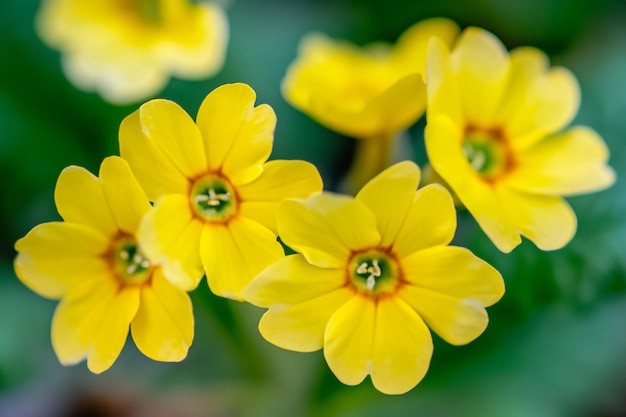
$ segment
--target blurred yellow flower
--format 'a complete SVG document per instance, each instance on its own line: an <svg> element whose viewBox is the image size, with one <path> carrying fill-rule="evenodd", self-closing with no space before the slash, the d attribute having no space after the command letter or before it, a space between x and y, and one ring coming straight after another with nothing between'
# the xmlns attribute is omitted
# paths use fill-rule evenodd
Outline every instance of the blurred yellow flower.
<svg viewBox="0 0 626 417"><path fill-rule="evenodd" d="M310 34L301 40L298 58L291 64L282 83L282 93L288 102L325 126L350 137L365 139L393 134L409 127L424 113L426 101L423 79L428 41L435 35L450 45L459 31L455 22L441 18L434 18L417 23L405 31L394 45L378 43L361 48L344 41L332 40L321 34Z"/></svg>
<svg viewBox="0 0 626 417"><path fill-rule="evenodd" d="M416 191L420 178L419 169L413 162L405 161L392 166L365 185L355 198L328 193L318 193L306 199L289 199L280 206L277 219L281 239L300 254L287 256L261 273L244 291L245 298L256 305L269 308L260 321L259 328L265 339L282 348L305 352L323 349L329 367L344 384L353 385L360 383L369 374L375 387L383 393L400 394L412 389L424 376L428 369L433 349L432 338L427 326L451 344L465 344L479 336L487 326L488 318L485 308L499 300L505 290L502 278L496 270L464 248L448 246L456 230L456 214L450 194L438 184L429 185Z"/></svg>
<svg viewBox="0 0 626 417"><path fill-rule="evenodd" d="M56 205L65 222L54 222L38 225L14 245L18 253L15 262L15 271L23 283L42 296L61 300L55 312L52 324L52 345L61 363L65 365L75 364L86 358L88 367L93 373L100 373L108 369L118 357L127 339L129 328L136 345L143 354L155 360L164 361L179 361L185 358L194 335L192 305L187 293L175 287L165 278L163 270L144 254L142 237L138 232L141 219L150 208L150 203L124 160L118 157L104 159L100 169L100 179L83 168L74 166L66 168L60 175L55 192Z"/></svg>
<svg viewBox="0 0 626 417"><path fill-rule="evenodd" d="M304 197L322 189L322 181L316 168L308 162L275 160L266 162L272 150L276 118L271 106L263 104L254 108L255 92L246 84L226 84L212 91L201 104L196 122L177 104L166 100L152 100L122 121L119 138L122 157L126 159L151 200L157 203L142 225L142 232L152 235L144 249L148 255L163 262L165 270L182 279L175 283L186 289L195 289L205 272L210 289L219 296L240 299L240 292L256 274L282 257L284 252L276 236L275 213L278 203L286 197Z"/></svg>
<svg viewBox="0 0 626 417"><path fill-rule="evenodd" d="M186 79L198 79L208 77L219 71L223 64L228 38L228 22L225 14L219 6L208 3L183 0L44 0L36 20L39 36L51 47L61 51L64 72L71 82L83 90L97 92L107 101L117 104L125 104L150 97L162 90L168 82L170 75Z"/></svg>
<svg viewBox="0 0 626 417"><path fill-rule="evenodd" d="M560 249L572 239L577 228L576 216L562 196L598 191L612 185L615 179L614 171L606 164L610 153L600 136L588 127L578 126L563 130L575 116L579 106L579 88L575 77L565 68L558 67L550 68L547 57L539 50L528 47L517 48L509 54L497 38L488 32L475 28L468 28L463 32L451 54L443 42L433 39L429 52L427 68L428 101L425 139L429 161L437 172L456 194L494 244L503 252L509 252L521 242L521 236L525 236L543 250Z"/></svg>

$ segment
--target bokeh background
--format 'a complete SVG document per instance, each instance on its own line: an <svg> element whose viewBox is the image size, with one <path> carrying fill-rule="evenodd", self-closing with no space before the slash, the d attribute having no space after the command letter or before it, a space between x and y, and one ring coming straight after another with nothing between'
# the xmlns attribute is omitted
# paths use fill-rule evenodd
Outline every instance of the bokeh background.
<svg viewBox="0 0 626 417"><path fill-rule="evenodd" d="M273 158L307 159L318 167L328 189L334 189L350 163L355 141L328 131L288 105L280 95L279 84L303 34L315 30L360 44L376 41L394 41L402 31L423 17L448 16L462 27L479 26L494 32L508 48L529 44L547 51L553 63L566 66L579 78L583 100L575 122L595 128L607 141L618 180L611 189L592 195L569 199L579 217L579 230L573 241L563 249L545 254L526 241L509 256L498 252L466 213L460 213L456 240L496 266L503 275L508 289L503 299L489 310L491 321L486 333L468 346L452 347L435 337L435 352L428 375L413 391L401 396L384 396L373 389L369 380L354 388L341 385L329 371L320 352L305 354L283 351L263 341L256 329L260 309L212 296L204 281L193 294L197 336L186 360L178 364L155 363L141 355L130 340L116 364L101 376L90 375L84 363L66 369L57 362L50 344L50 323L56 302L40 298L20 283L13 272L14 242L40 223L59 219L52 197L56 179L62 168L74 164L96 172L103 157L118 153L117 132L120 121L142 103L119 107L106 103L97 95L77 91L62 75L58 53L46 47L35 34L33 23L40 2L36 0L0 0L0 417L159 416L203 417L224 416L260 417L445 416L487 417L626 417L626 214L626 136L626 0L441 0L437 1L397 0L233 0L224 4L232 30L225 67L215 78L196 82L174 80L157 96L174 100L194 116L205 94L225 82L247 82L257 91L258 103L269 103L278 115ZM409 130L403 158L423 162L423 119Z"/></svg>

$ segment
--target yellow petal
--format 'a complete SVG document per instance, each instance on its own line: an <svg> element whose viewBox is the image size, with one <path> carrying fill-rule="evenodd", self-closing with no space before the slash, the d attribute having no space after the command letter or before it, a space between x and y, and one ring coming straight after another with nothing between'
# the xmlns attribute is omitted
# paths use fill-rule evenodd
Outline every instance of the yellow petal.
<svg viewBox="0 0 626 417"><path fill-rule="evenodd" d="M420 75L416 74L411 74L401 78L380 94L372 98L364 108L362 113L355 124L359 128L353 132L354 137L366 139L405 130L413 124L423 115L426 105L426 87Z"/></svg>
<svg viewBox="0 0 626 417"><path fill-rule="evenodd" d="M497 270L465 248L450 246L438 246L417 252L410 256L401 260L401 267L404 273L404 277L410 284L423 289L443 294L458 299L473 299L478 301L481 305L486 307L492 305L500 299L504 292L504 283L501 276Z"/></svg>
<svg viewBox="0 0 626 417"><path fill-rule="evenodd" d="M497 198L492 187L487 183L483 182L469 164L461 148L461 141L464 134L447 117L439 116L429 120L425 130L425 142L430 163L439 175L444 179L495 245L503 252L507 253L521 243L521 238L519 232L515 226L509 223L505 213L505 209Z"/></svg>
<svg viewBox="0 0 626 417"><path fill-rule="evenodd" d="M521 192L501 186L497 193L501 207L505 208L508 223L516 227L519 232L533 242L539 248L546 251L559 249L566 245L574 236L577 228L577 221L576 216L569 204L560 197L539 195Z"/></svg>
<svg viewBox="0 0 626 417"><path fill-rule="evenodd" d="M118 228L132 235L136 234L143 216L151 207L150 203L147 198L143 190L135 178L126 161L119 157L113 156L104 159L101 165L100 172L101 181L109 208L118 226Z"/></svg>
<svg viewBox="0 0 626 417"><path fill-rule="evenodd" d="M575 117L580 101L580 93L578 83L574 75L567 69L560 67L548 68L548 59L540 52L525 48L512 55L511 80L506 96L502 103L502 107L498 122L503 124L507 135L513 148L520 150L526 149L547 135L555 132L566 126Z"/></svg>
<svg viewBox="0 0 626 417"><path fill-rule="evenodd" d="M172 130L175 126L163 126L163 122L159 122L160 117L155 116L156 109L165 110L160 112L168 123L174 123L174 119L178 120L176 126L183 128L188 134L191 128L184 128L185 122L179 121L189 117L185 112L173 103L163 100L154 100L145 104L141 108L125 118L120 125L119 138L120 153L121 157L127 160L134 174L151 201L156 201L161 195L176 194L188 194L190 183L183 172L177 166L173 156L166 153L159 143L167 142L174 134ZM196 166L192 166L190 162L186 167L190 172L195 170ZM195 147L191 141L182 141L191 148ZM165 128L164 132L156 131L157 126ZM203 157L197 155L193 161L197 161ZM172 147L184 145L170 145Z"/></svg>
<svg viewBox="0 0 626 417"><path fill-rule="evenodd" d="M52 341L53 347L61 363L68 365L74 364L87 357L89 370L94 373L100 373L108 369L118 357L126 341L130 323L137 311L139 304L139 289L135 287L128 287L120 290L114 280L108 281L104 280L93 286L82 286L75 289L62 300L55 312L52 324Z"/></svg>
<svg viewBox="0 0 626 417"><path fill-rule="evenodd" d="M262 165L267 159L271 152L276 118L272 108L267 105L254 106L256 95L253 89L241 83L223 85L212 91L203 101L197 114L197 123L203 139L210 170L215 171L222 170L233 184L242 184L248 182L257 177L262 172Z"/></svg>
<svg viewBox="0 0 626 417"><path fill-rule="evenodd" d="M374 247L380 243L380 236L376 229L376 219L372 212L364 205L353 198L330 193L318 193L304 200L287 200L279 206L277 221L281 239L291 248L303 254L309 263L321 267L342 268L350 255L350 251Z"/></svg>
<svg viewBox="0 0 626 417"><path fill-rule="evenodd" d="M353 291L344 287L296 304L271 307L262 317L259 324L259 331L267 341L281 348L301 352L311 352L321 349L324 344L324 333L330 317L353 296Z"/></svg>
<svg viewBox="0 0 626 417"><path fill-rule="evenodd" d="M58 212L66 222L83 224L99 231L104 235L112 235L118 232L117 225L108 205L101 181L95 176L82 167L71 166L64 169L58 178L55 190L55 201Z"/></svg>
<svg viewBox="0 0 626 417"><path fill-rule="evenodd" d="M356 199L365 205L376 217L378 230L381 236L381 246L391 246L404 222L408 211L410 207L420 180L420 170L412 161L403 161L388 168L368 182L357 194Z"/></svg>
<svg viewBox="0 0 626 417"><path fill-rule="evenodd" d="M450 62L450 54L449 49L441 39L437 38L432 38L429 43L425 80L427 88L427 117L429 121L435 116L444 115L452 121L458 128L463 128L465 124L465 116L462 105L460 90L458 83L457 76L452 70Z"/></svg>
<svg viewBox="0 0 626 417"><path fill-rule="evenodd" d="M401 300L395 297L388 297L379 300L376 306L375 326L371 360L371 378L376 389L386 394L402 394L416 386L422 379L428 370L433 349L432 339L429 330L417 313Z"/></svg>
<svg viewBox="0 0 626 417"><path fill-rule="evenodd" d="M162 264L165 276L175 285L184 290L190 291L197 287L204 274L200 254L200 237L204 224L194 216L191 210L188 196L170 195L159 199L153 208L143 218L138 235L139 246L144 253L153 263Z"/></svg>
<svg viewBox="0 0 626 417"><path fill-rule="evenodd" d="M484 30L471 27L463 31L450 57L450 63L458 78L458 87L460 88L462 104L468 123L477 126L489 126L493 119L495 113L498 109L508 81L509 59L507 51L498 39L492 34Z"/></svg>
<svg viewBox="0 0 626 417"><path fill-rule="evenodd" d="M243 293L243 297L248 301L258 306L265 307L271 307L278 304L297 304L331 292L345 285L346 281L344 269L332 269L320 268L309 264L301 254L295 254L283 258L260 273L246 288Z"/></svg>
<svg viewBox="0 0 626 417"><path fill-rule="evenodd" d="M569 195L593 192L606 188L615 182L615 172L606 163L609 156L608 148L600 136L590 128L578 126L563 133L548 137L516 156L516 167L506 178L507 184L519 190L543 194L562 195Z"/></svg>
<svg viewBox="0 0 626 417"><path fill-rule="evenodd" d="M398 257L404 257L421 249L437 245L447 245L453 239L456 229L456 213L453 200L449 192L442 186L438 184L430 184L420 189L415 193L403 224L391 246Z"/></svg>
<svg viewBox="0 0 626 417"><path fill-rule="evenodd" d="M459 32L459 26L454 22L445 18L431 18L420 21L414 24L402 33L393 49L393 59L405 66L407 72L417 72L424 75L426 70L426 61L429 43L432 37L436 37L449 47L453 43Z"/></svg>
<svg viewBox="0 0 626 417"><path fill-rule="evenodd" d="M430 290L410 285L402 287L398 295L419 314L429 327L447 342L454 345L461 345L466 344L477 338L486 329L488 322L488 316L485 309L478 300L470 298L461 299Z"/></svg>
<svg viewBox="0 0 626 417"><path fill-rule="evenodd" d="M42 224L35 227L24 237L16 242L15 248L18 253L14 264L17 275L22 282L32 290L45 297L52 298L60 298L74 284L109 275L109 267L102 256L109 247L109 240L98 232L82 224L54 222Z"/></svg>
<svg viewBox="0 0 626 417"><path fill-rule="evenodd" d="M266 163L260 176L248 184L237 187L238 196L241 198L242 202L239 208L241 215L256 221L271 229L274 233L278 233L276 223L276 212L280 203L287 198L304 198L315 192L322 191L323 186L321 177L315 166L305 161L292 161L274 160Z"/></svg>
<svg viewBox="0 0 626 417"><path fill-rule="evenodd" d="M187 293L168 282L161 270L157 269L153 274L151 284L142 286L139 309L131 324L131 334L139 350L148 357L154 360L172 362L177 362L184 359L193 340L194 330L194 320L191 301Z"/></svg>
<svg viewBox="0 0 626 417"><path fill-rule="evenodd" d="M223 66L229 35L229 27L227 17L223 9L217 3L191 3L194 13L186 18L193 33L188 42L174 47L170 44L160 45L159 51L174 75L180 78L191 79L207 78L217 73Z"/></svg>
<svg viewBox="0 0 626 417"><path fill-rule="evenodd" d="M376 304L373 300L359 295L355 295L339 308L331 317L326 327L324 338L324 356L331 370L342 383L349 385L356 385L362 382L369 373L372 367L372 352L375 334Z"/></svg>
<svg viewBox="0 0 626 417"><path fill-rule="evenodd" d="M208 283L213 293L220 296L239 300L243 299L242 292L252 279L268 266L276 262L284 256L283 248L278 242L275 235L268 229L258 223L244 217L239 216L230 220L227 225L219 224L208 224L204 227L201 237L200 252Z"/></svg>

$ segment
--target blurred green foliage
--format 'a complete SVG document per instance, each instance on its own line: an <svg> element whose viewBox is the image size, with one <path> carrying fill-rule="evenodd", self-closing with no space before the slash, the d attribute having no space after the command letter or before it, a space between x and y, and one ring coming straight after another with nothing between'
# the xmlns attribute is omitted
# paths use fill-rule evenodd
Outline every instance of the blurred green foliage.
<svg viewBox="0 0 626 417"><path fill-rule="evenodd" d="M402 397L387 397L375 391L368 380L356 388L341 385L328 370L321 353L301 354L281 350L263 341L255 328L261 312L254 307L214 297L204 283L193 295L197 337L187 359L180 364L159 364L142 357L130 342L118 362L102 376L89 375L84 364L65 369L56 361L49 340L49 326L55 303L33 294L17 280L12 269L13 243L38 223L59 219L52 197L56 178L65 165L81 165L96 173L102 158L118 153L117 132L120 121L141 103L119 108L72 87L62 74L58 52L46 48L34 32L33 20L40 2L33 0L3 0L0 4L0 320L0 416L32 416L125 415L238 416L339 416L590 417L626 417L626 184L620 179L626 175L626 52L626 2L622 0L537 0L521 1L475 0L459 1L353 0L344 2L304 0L263 1L235 0L225 4L231 27L231 40L225 66L216 78L194 82L173 80L159 96L173 100L193 115L207 92L226 82L247 82L257 91L257 102L271 104L278 116L273 158L307 159L319 168L328 190L334 188L349 164L355 142L325 129L291 107L281 98L279 84L303 34L314 30L361 44L379 40L392 41L413 22L432 16L446 16L465 26L482 26L497 35L508 48L527 44L544 49L556 64L568 66L579 79L583 101L575 122L594 127L608 143L619 180L609 191L569 199L578 215L579 226L576 238L562 250L545 254L526 241L509 256L498 252L466 213L460 213L456 244L466 246L501 270L508 289L502 301L489 309L491 323L484 335L466 347L451 347L437 338L431 369L421 385ZM403 156L423 163L422 120L409 130L411 147Z"/></svg>

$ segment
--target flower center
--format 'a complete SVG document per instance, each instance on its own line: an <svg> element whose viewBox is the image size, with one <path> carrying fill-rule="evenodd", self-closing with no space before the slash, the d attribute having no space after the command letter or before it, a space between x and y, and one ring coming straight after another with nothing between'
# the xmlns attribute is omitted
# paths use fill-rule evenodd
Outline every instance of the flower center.
<svg viewBox="0 0 626 417"><path fill-rule="evenodd" d="M400 269L396 260L392 255L386 252L378 250L369 250L364 252L358 252L352 255L348 265L348 274L349 280L359 291L373 295L387 294L393 292L401 281L401 276Z"/></svg>
<svg viewBox="0 0 626 417"><path fill-rule="evenodd" d="M147 280L151 274L151 262L140 250L134 238L127 236L121 236L114 245L111 255L112 259L112 263L116 272L122 283L129 285L136 285L141 284Z"/></svg>
<svg viewBox="0 0 626 417"><path fill-rule="evenodd" d="M465 135L462 150L469 163L475 172L485 180L492 181L500 177L512 168L514 162L510 150L507 145L506 141L500 130L481 130L470 127L467 127Z"/></svg>
<svg viewBox="0 0 626 417"><path fill-rule="evenodd" d="M225 222L236 214L238 206L236 194L234 189L226 179L216 175L211 175L201 178L193 184L190 197L192 206L195 213L203 219L212 222Z"/></svg>

